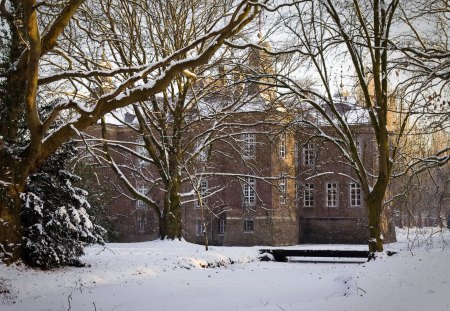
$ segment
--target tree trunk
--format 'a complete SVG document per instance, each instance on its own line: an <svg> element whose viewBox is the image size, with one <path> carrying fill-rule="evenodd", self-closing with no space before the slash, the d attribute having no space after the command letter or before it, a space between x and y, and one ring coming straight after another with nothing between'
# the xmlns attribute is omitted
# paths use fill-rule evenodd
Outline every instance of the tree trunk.
<svg viewBox="0 0 450 311"><path fill-rule="evenodd" d="M172 207L169 211L164 213L159 219L159 233L162 240L167 238L172 240L177 239L181 239L182 235L182 229L181 210L180 206L176 207Z"/></svg>
<svg viewBox="0 0 450 311"><path fill-rule="evenodd" d="M167 225L165 219L167 218L163 215L159 215L158 222L159 220L159 235L161 240L165 239L167 235Z"/></svg>
<svg viewBox="0 0 450 311"><path fill-rule="evenodd" d="M8 264L19 260L22 256L23 251L21 217L21 204L19 195L17 191L11 187L9 188L1 188L0 191L0 260Z"/></svg>
<svg viewBox="0 0 450 311"><path fill-rule="evenodd" d="M182 235L182 222L181 203L181 199L179 193L179 185L175 180L171 185L170 189L165 196L164 205L164 211L162 216L160 219L160 233L161 239L181 239Z"/></svg>
<svg viewBox="0 0 450 311"><path fill-rule="evenodd" d="M172 208L171 212L167 215L166 214L167 228L167 238L170 239L181 239L182 235L182 229L181 212L181 208L178 204L178 206Z"/></svg>
<svg viewBox="0 0 450 311"><path fill-rule="evenodd" d="M204 241L205 251L208 251L208 243L209 245L208 239L208 235L206 224L207 223L203 222L203 226L204 230L203 235L204 233Z"/></svg>
<svg viewBox="0 0 450 311"><path fill-rule="evenodd" d="M368 209L368 215L369 237L369 242L368 244L370 253L381 252L383 251L383 242L381 234L381 217L382 201L378 198L369 198L367 203Z"/></svg>
<svg viewBox="0 0 450 311"><path fill-rule="evenodd" d="M0 82L0 176L7 184L0 184L0 260L11 263L21 258L22 250L21 204L18 190L12 185L24 185L23 181L17 180L21 165L19 158L18 149L26 139L26 124L24 112L24 103L26 83L25 77L16 73L13 69L21 55L26 47L24 43L24 27L22 3L18 1L11 1L9 10L15 13L4 17L6 26L9 30L10 39L0 50L0 63L2 71L9 71L4 80ZM10 150L7 145L16 149Z"/></svg>

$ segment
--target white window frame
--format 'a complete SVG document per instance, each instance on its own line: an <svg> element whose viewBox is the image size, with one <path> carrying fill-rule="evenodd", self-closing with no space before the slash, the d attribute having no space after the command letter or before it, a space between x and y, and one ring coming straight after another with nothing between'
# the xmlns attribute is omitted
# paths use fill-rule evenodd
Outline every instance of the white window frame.
<svg viewBox="0 0 450 311"><path fill-rule="evenodd" d="M197 219L196 222L196 234L197 236L201 236L204 235L205 228L203 222L199 219Z"/></svg>
<svg viewBox="0 0 450 311"><path fill-rule="evenodd" d="M360 184L355 182L351 182L349 185L349 196L350 206L353 207L361 207L362 205L362 195L361 188Z"/></svg>
<svg viewBox="0 0 450 311"><path fill-rule="evenodd" d="M254 159L256 156L256 134L254 133L244 133L243 135L242 133L243 147L243 157L246 159Z"/></svg>
<svg viewBox="0 0 450 311"><path fill-rule="evenodd" d="M303 196L304 203L304 207L313 207L314 205L314 184L312 183L305 183L304 187Z"/></svg>
<svg viewBox="0 0 450 311"><path fill-rule="evenodd" d="M146 196L147 196L148 188L144 187L146 186L141 185L140 187L139 185L137 189L136 189L141 195ZM146 209L147 206L146 205L142 200L138 199L136 203L136 207L139 209Z"/></svg>
<svg viewBox="0 0 450 311"><path fill-rule="evenodd" d="M219 221L219 230L218 234L220 235L224 235L225 234L226 226L226 218L220 218Z"/></svg>
<svg viewBox="0 0 450 311"><path fill-rule="evenodd" d="M338 187L338 183L334 182L327 182L325 186L325 193L326 197L325 198L327 207L335 208L338 207L339 197Z"/></svg>
<svg viewBox="0 0 450 311"><path fill-rule="evenodd" d="M282 177L279 182L279 186L280 192L281 193L279 199L280 204L284 205L285 203L286 205L286 201L287 185L287 179L286 177Z"/></svg>
<svg viewBox="0 0 450 311"><path fill-rule="evenodd" d="M244 233L253 233L254 231L254 220L252 219L244 219Z"/></svg>
<svg viewBox="0 0 450 311"><path fill-rule="evenodd" d="M309 142L310 143L305 144L302 149L303 149L303 155L302 159L304 167L305 166L311 166L315 165L315 147L313 143Z"/></svg>
<svg viewBox="0 0 450 311"><path fill-rule="evenodd" d="M287 158L286 157L286 133L284 132L282 133L281 133L279 141L279 157L283 159Z"/></svg>
<svg viewBox="0 0 450 311"><path fill-rule="evenodd" d="M139 139L137 142L138 145L136 147L136 153L144 157L148 157L149 155L145 145L145 141L143 139ZM141 167L142 165L147 163L148 162L140 158L139 157L137 162Z"/></svg>
<svg viewBox="0 0 450 311"><path fill-rule="evenodd" d="M243 202L245 206L252 206L256 204L256 182L255 178L251 177L244 177L243 194Z"/></svg>

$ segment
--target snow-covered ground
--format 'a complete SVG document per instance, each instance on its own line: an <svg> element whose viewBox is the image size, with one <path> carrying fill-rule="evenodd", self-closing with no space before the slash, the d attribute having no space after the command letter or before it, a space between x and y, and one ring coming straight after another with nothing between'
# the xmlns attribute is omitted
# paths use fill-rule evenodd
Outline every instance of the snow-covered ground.
<svg viewBox="0 0 450 311"><path fill-rule="evenodd" d="M65 268L52 271L39 271L19 266L7 267L0 264L0 310L163 310L342 310L450 310L450 231L432 234L432 228L418 234L414 231L397 230L398 242L386 246L387 250L400 252L392 257L383 256L374 261L360 264L352 263L283 263L258 261L258 248L226 247L211 247L207 253L202 246L176 241L160 241L126 244L108 244L107 248L89 247L82 259L91 266L84 268ZM361 249L361 246L334 246L332 247ZM322 248L323 246L301 245L302 248Z"/></svg>

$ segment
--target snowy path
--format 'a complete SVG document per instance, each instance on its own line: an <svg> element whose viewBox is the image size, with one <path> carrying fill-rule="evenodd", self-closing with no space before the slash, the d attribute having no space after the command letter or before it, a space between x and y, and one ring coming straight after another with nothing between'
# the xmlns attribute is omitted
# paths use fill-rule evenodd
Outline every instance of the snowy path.
<svg viewBox="0 0 450 311"><path fill-rule="evenodd" d="M450 244L450 233L444 236L436 235L433 245L429 243L408 252L405 232L400 232L399 237L401 241L387 246L389 250L402 250L400 254L387 258L380 258L373 262L362 264L328 264L256 262L257 248L232 248L214 247L206 253L202 247L184 242L152 242L128 244L109 244L110 249L99 253L102 248L94 247L88 248L84 260L93 266L89 268L65 268L50 272L35 271L23 268L0 266L0 275L10 286L14 299L0 299L0 310L69 310L69 299L71 310L189 310L348 310L450 310ZM200 268L207 263L221 263L224 267L209 269ZM230 264L228 257L236 263Z"/></svg>

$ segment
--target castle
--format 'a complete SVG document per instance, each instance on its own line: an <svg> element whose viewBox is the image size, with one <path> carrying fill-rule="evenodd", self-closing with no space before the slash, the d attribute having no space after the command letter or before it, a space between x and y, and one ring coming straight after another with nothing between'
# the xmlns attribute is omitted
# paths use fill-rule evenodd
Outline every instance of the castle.
<svg viewBox="0 0 450 311"><path fill-rule="evenodd" d="M297 114L283 107L282 103L276 100L271 89L263 89L253 81L239 87L231 94L212 93L191 109L199 112L185 115L189 125L184 127L180 140L184 151L180 174L181 212L183 237L189 242L217 245L293 245L303 243L351 243L368 244L367 211L364 201L364 194L351 167L346 165L342 153L332 142L316 136L311 128L299 122L300 118L318 118L310 113ZM107 124L109 142L126 142L115 151L114 159L117 167L122 166L126 172L119 179L110 169L102 169L97 172L101 179L115 183L116 187L108 212L119 234L118 241L143 241L159 238L158 222L159 214L121 185L126 176L129 188L132 182L138 193L151 198L152 204L158 208L164 204L165 196L156 176L162 172L152 166L152 161L142 162L147 156L146 145L134 114L127 112L124 116L124 120L117 125ZM338 93L335 99L336 107L350 120L349 124L357 139L356 146L367 170L373 170L376 159L376 145L373 131L369 125L364 111L350 94ZM242 101L232 113L220 114L221 125L208 117L210 113L226 106L237 97ZM250 53L250 68L260 68L268 62L258 54ZM392 224L385 218L385 242L396 240ZM95 125L87 132L94 137L101 137L101 125ZM333 131L329 126L319 125L324 133ZM166 117L167 126L176 121L176 117ZM153 99L155 104L167 99ZM159 133L154 135L161 139L167 139ZM236 77L236 72L231 72L232 77ZM219 68L222 73L227 70Z"/></svg>

